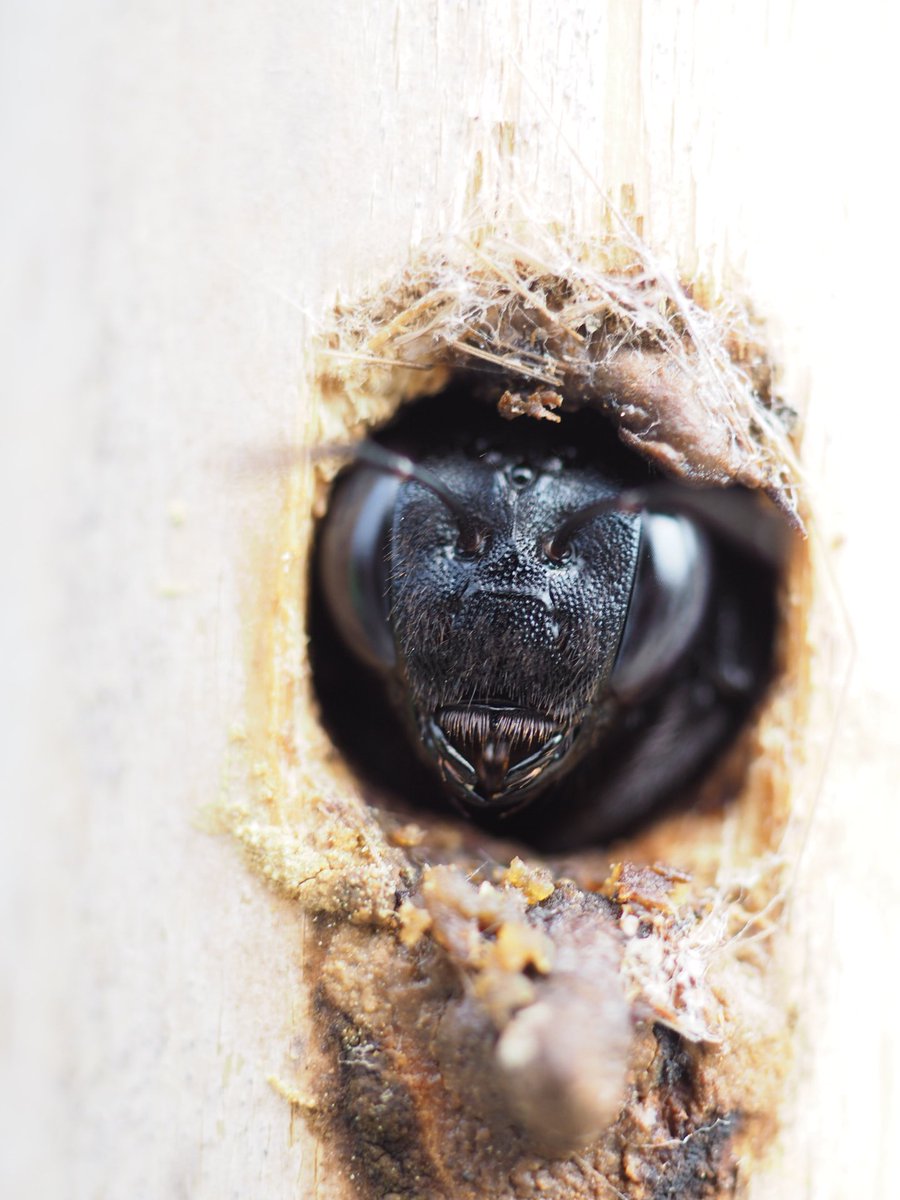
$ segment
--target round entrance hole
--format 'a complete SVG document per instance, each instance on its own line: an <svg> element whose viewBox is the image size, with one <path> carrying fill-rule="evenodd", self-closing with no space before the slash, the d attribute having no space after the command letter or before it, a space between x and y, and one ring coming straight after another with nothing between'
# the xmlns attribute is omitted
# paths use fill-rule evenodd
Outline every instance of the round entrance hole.
<svg viewBox="0 0 900 1200"><path fill-rule="evenodd" d="M809 712L809 543L782 536L807 518L789 412L777 394L772 363L751 324L647 271L618 273L602 246L568 261L566 275L536 273L537 258L492 242L492 260L463 261L444 245L380 290L336 311L315 380L318 442L344 447L323 472L336 480L316 526L309 578L308 626L313 696L290 670L272 671L282 778L265 779L265 808L236 827L256 869L315 920L305 959L322 1057L308 1070L317 1121L372 1193L530 1196L547 1168L567 1196L600 1176L619 1192L663 1186L727 1195L769 1142L793 1039L778 967L785 900L805 814L803 735ZM287 565L311 518L306 493L286 507ZM569 573L587 582L580 626L553 585ZM628 772L645 790L609 808L611 780ZM532 769L537 782L518 811L497 806ZM647 542L666 587L648 590L639 564ZM291 705L300 715L298 740L280 738ZM297 611L266 596L267 611L290 623ZM564 705L586 683L591 701L580 711ZM318 716L330 730L336 754L309 724ZM293 622L276 651L298 649ZM565 657L588 629L588 651ZM503 567L504 585L482 573ZM468 571L471 587L449 586Z"/></svg>
<svg viewBox="0 0 900 1200"><path fill-rule="evenodd" d="M560 422L503 419L494 402L504 388L486 388L462 372L442 394L407 405L372 437L380 451L364 451L336 478L314 547L309 625L314 686L327 731L376 804L394 811L456 813L488 831L548 851L587 848L630 833L678 806L713 805L734 792L735 772L742 768L739 738L773 676L782 525L769 502L740 488L699 490L671 482L621 441L610 419L586 407L560 413Z"/></svg>

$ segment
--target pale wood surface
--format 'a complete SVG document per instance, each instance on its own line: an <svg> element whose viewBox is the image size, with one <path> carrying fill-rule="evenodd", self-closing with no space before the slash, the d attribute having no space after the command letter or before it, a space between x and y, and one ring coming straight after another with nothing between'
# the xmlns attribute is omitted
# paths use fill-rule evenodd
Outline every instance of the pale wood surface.
<svg viewBox="0 0 900 1200"><path fill-rule="evenodd" d="M249 548L278 501L279 480L246 452L283 446L304 422L303 351L311 320L333 299L397 267L418 238L462 230L479 152L483 194L588 231L601 211L601 191L632 187L646 237L680 271L706 270L731 287L739 274L757 310L772 317L789 398L809 405L807 457L835 579L856 638L856 662L799 874L794 944L805 965L804 1071L784 1150L754 1194L827 1200L893 1196L889 1147L900 1133L894 1000L900 892L897 882L898 649L893 534L897 390L891 368L897 189L893 171L897 23L887 4L680 2L341 3L233 0L220 6L7 1L0 16L3 296L5 598L3 636L5 802L0 854L4 894L0 1192L9 1197L291 1197L315 1195L315 1151L265 1077L283 1060L296 1024L302 939L294 914L248 876L230 845L205 833L198 814L227 784L228 729L243 713Z"/></svg>

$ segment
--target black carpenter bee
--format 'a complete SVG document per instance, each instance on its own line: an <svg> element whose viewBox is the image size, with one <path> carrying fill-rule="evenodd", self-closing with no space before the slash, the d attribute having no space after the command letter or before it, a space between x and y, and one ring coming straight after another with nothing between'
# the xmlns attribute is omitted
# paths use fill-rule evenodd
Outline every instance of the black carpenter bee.
<svg viewBox="0 0 900 1200"><path fill-rule="evenodd" d="M398 792L434 803L438 791L485 827L528 838L548 848L606 840L629 829L699 776L729 743L763 690L772 669L776 586L783 549L782 523L766 501L740 489L698 491L663 479L619 442L614 428L595 412L564 413L560 424L505 421L483 404L459 398L419 405L357 450L354 462L338 476L318 535L311 646L323 712L363 771Z"/></svg>

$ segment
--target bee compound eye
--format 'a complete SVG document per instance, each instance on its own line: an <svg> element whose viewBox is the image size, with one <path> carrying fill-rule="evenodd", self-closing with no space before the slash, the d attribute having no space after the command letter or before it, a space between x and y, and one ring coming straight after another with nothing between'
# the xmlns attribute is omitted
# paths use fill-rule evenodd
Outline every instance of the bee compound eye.
<svg viewBox="0 0 900 1200"><path fill-rule="evenodd" d="M693 641L709 602L712 573L708 538L694 521L684 515L645 513L642 518L640 548L628 612L611 680L613 690L622 698L631 699L647 692L665 678Z"/></svg>
<svg viewBox="0 0 900 1200"><path fill-rule="evenodd" d="M390 539L394 510L402 480L366 466L355 466L337 479L322 528L318 562L320 584L333 619L344 642L367 665L382 670L391 668L397 659L389 617L389 577Z"/></svg>

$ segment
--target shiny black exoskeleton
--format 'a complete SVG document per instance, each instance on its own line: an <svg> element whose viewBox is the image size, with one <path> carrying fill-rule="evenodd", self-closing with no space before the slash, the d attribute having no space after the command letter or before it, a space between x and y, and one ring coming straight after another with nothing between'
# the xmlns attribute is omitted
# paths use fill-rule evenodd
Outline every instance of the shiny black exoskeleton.
<svg viewBox="0 0 900 1200"><path fill-rule="evenodd" d="M628 829L698 776L725 747L760 694L770 674L781 525L763 501L739 490L701 492L663 480L619 443L614 429L593 413L564 414L560 425L505 421L484 406L455 399L453 404L421 405L357 451L356 461L338 477L318 539L312 638L314 667L325 714L363 770L412 799L440 790L482 824L553 847L608 839ZM395 734L399 728L429 772L422 773Z"/></svg>

